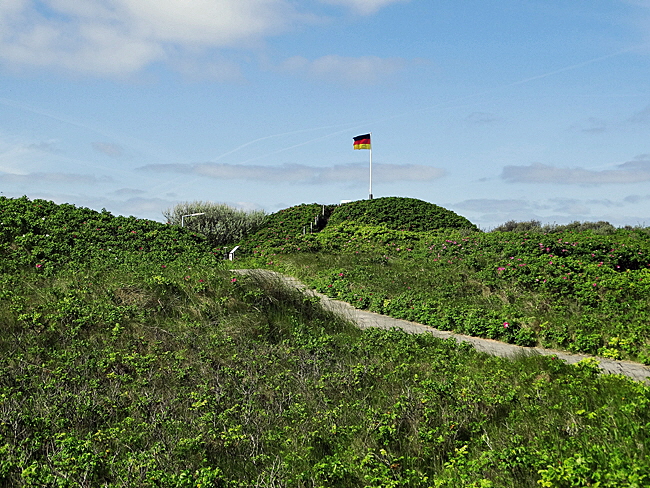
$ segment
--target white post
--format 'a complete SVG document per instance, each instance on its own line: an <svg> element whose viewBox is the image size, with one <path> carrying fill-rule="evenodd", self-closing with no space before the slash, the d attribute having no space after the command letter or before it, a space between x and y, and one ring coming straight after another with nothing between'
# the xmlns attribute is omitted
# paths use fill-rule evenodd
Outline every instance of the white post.
<svg viewBox="0 0 650 488"><path fill-rule="evenodd" d="M197 216L201 215L205 215L205 212L200 212L198 213L186 214L181 216L181 227L184 227L184 218L187 217Z"/></svg>
<svg viewBox="0 0 650 488"><path fill-rule="evenodd" d="M228 255L229 260L232 261L234 260L235 253L240 246L235 246L230 252Z"/></svg>

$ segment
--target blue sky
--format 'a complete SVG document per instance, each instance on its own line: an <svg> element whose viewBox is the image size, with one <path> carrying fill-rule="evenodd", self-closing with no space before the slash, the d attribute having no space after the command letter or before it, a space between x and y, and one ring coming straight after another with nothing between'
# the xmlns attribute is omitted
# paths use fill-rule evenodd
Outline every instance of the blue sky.
<svg viewBox="0 0 650 488"><path fill-rule="evenodd" d="M415 197L452 209L487 230L508 220L539 220L544 223L607 220L616 225L650 225L650 1L640 0L573 2L546 0L455 1L451 0L1 0L0 5L0 192L9 197L41 198L162 221L162 211L181 201L204 200L271 212L300 203L330 203L368 198L368 150L352 151L352 137L372 131L373 195Z"/></svg>

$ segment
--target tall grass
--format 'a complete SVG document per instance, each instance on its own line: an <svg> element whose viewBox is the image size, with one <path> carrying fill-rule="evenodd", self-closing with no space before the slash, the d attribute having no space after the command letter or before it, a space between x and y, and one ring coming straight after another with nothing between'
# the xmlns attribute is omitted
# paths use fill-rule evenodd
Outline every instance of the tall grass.
<svg viewBox="0 0 650 488"><path fill-rule="evenodd" d="M183 225L189 229L204 234L214 246L233 243L239 241L249 234L257 230L265 222L266 216L264 210L254 210L250 211L234 208L226 204L201 201L183 202L162 212L169 223L176 225ZM197 213L204 215L188 216Z"/></svg>
<svg viewBox="0 0 650 488"><path fill-rule="evenodd" d="M11 202L1 198L0 254L5 260L0 273L0 487L396 487L648 486L650 477L646 448L650 418L650 389L619 376L600 375L591 361L570 366L552 357L522 357L513 361L487 356L455 342L395 331L361 330L323 310L318 303L262 273L250 276L232 275L207 247L204 239L175 227L25 199ZM356 254L353 247L362 241L365 250L396 244L387 229L347 233L343 225L338 236L325 231L314 236L345 241L339 248L351 251L345 256L278 257L294 273L314 274L321 285L362 297L366 307L399 305L406 313L413 313L426 287L441 287L440 303L451 306L459 291L475 291L476 301L504 292L505 304L516 295L516 278L482 296L460 259L490 260L452 248L442 268L427 272L424 260L373 251ZM644 262L633 244L614 253L606 240L608 254L630 272L609 270L608 280L625 283L628 275L646 272L632 265ZM376 284L391 285L405 300L387 301L369 288ZM629 303L618 298L644 292L643 283L616 294L612 306ZM428 276L431 281L417 290L410 281Z"/></svg>
<svg viewBox="0 0 650 488"><path fill-rule="evenodd" d="M616 231L616 227L605 221L592 222L586 221L585 222L575 221L568 224L542 224L540 220L520 221L510 220L492 230L492 232L525 232L548 233L581 232L590 231L598 235L613 235Z"/></svg>
<svg viewBox="0 0 650 488"><path fill-rule="evenodd" d="M524 346L540 346L598 355L614 359L630 359L650 365L650 331L647 326L650 313L648 270L650 266L650 242L644 229L619 229L611 236L601 228L550 234L509 232L478 233L467 235L452 231L433 233L392 231L380 226L359 226L348 224L290 241L280 247L260 248L260 258L250 260L253 265L272 266L298 277L319 291L364 309L470 335L511 342Z"/></svg>
<svg viewBox="0 0 650 488"><path fill-rule="evenodd" d="M179 261L164 268L143 265L69 273L62 269L56 277L47 277L30 270L7 279L13 287L1 289L0 302L7 333L0 335L0 486L215 487L270 486L306 487L465 486L532 487L543 481L550 486L629 486L646 484L650 471L645 458L646 425L650 424L649 388L620 377L599 375L589 362L572 367L552 358L525 357L512 361L490 357L465 346L424 335L412 336L398 331L360 330L321 309L316 302L264 275L244 276Z"/></svg>

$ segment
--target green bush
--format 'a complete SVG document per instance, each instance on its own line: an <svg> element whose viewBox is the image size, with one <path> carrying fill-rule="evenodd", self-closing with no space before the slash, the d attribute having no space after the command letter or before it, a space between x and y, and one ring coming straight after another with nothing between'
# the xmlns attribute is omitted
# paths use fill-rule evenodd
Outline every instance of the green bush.
<svg viewBox="0 0 650 488"><path fill-rule="evenodd" d="M132 217L115 216L105 210L100 212L67 204L58 205L50 201L36 199L32 201L25 197L14 199L0 197L0 270L14 270L34 267L44 274L51 273L63 265L86 267L91 263L109 267L128 262L152 262L168 264L180 258L214 261L215 255L221 258L221 252L213 251L205 237L190 230L149 220Z"/></svg>
<svg viewBox="0 0 650 488"><path fill-rule="evenodd" d="M493 232L530 232L528 231L540 232L542 228L541 222L537 220L524 221L520 222L513 220L511 220L493 229Z"/></svg>
<svg viewBox="0 0 650 488"><path fill-rule="evenodd" d="M331 213L333 206L313 203L314 204L303 204L283 209L268 216L262 226L255 232L250 234L239 242L242 250L258 255L263 249L276 248L281 248L299 241L303 236L320 230L326 225L328 217Z"/></svg>
<svg viewBox="0 0 650 488"><path fill-rule="evenodd" d="M178 227L43 201L0 198L0 487L83 487L240 488L253 486L318 487L475 487L598 486L602 487L649 486L650 467L644 447L650 423L650 388L617 375L600 375L595 359L570 366L554 357L533 356L509 360L478 353L468 345L394 330L360 329L323 310L317 300L285 286L267 273L234 274L215 258L205 237ZM292 241L288 255L275 254L288 269L310 276L316 287L368 309L436 323L525 345L541 338L601 351L611 357L634 353L648 344L648 234L634 230L601 237L590 233L527 237L523 234L397 231L378 225L342 223ZM316 253L298 250L307 243L329 251ZM297 229L302 219L299 211L287 221Z"/></svg>
<svg viewBox="0 0 650 488"><path fill-rule="evenodd" d="M592 353L615 359L624 358L648 363L650 355L650 287L650 235L642 229L619 229L612 235L594 233L593 229L549 234L530 232L497 232L468 234L458 231L419 232L390 230L383 226L360 225L352 223L334 225L330 223L322 232L287 242L281 247L260 247L259 255L326 294L376 312L416 321L439 328L531 346L539 345L577 352Z"/></svg>
<svg viewBox="0 0 650 488"><path fill-rule="evenodd" d="M204 234L213 246L217 246L234 243L254 232L263 225L267 217L263 210L248 211L234 208L226 204L200 201L180 203L162 212L169 224L179 225L183 224L187 229ZM203 215L188 216L197 213L202 213Z"/></svg>
<svg viewBox="0 0 650 488"><path fill-rule="evenodd" d="M362 200L343 204L335 209L330 217L328 225L333 225L346 222L353 222L357 224L376 225L384 225L390 229L398 230L427 231L445 228L477 230L479 229L467 219L445 208L418 199L398 197L386 197L370 200Z"/></svg>
<svg viewBox="0 0 650 488"><path fill-rule="evenodd" d="M557 234L569 232L581 232L590 231L595 234L604 235L610 235L615 233L616 229L613 225L606 221L590 222L583 222L575 221L571 223L562 225L554 224L548 224L542 225L539 220L521 221L510 220L492 230L492 232L523 232L546 233L553 233ZM632 230L632 227L627 230Z"/></svg>

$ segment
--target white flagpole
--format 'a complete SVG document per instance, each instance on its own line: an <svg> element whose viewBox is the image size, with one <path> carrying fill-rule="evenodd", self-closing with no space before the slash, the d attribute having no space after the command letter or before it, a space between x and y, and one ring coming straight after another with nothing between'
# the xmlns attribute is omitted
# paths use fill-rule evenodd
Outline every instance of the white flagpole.
<svg viewBox="0 0 650 488"><path fill-rule="evenodd" d="M373 199L372 188L372 133L370 133L370 148L369 150L370 154L369 175L369 181L370 179L369 188L369 199Z"/></svg>

